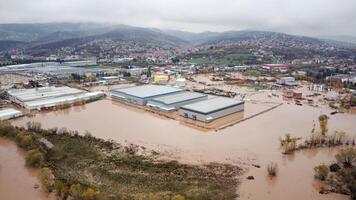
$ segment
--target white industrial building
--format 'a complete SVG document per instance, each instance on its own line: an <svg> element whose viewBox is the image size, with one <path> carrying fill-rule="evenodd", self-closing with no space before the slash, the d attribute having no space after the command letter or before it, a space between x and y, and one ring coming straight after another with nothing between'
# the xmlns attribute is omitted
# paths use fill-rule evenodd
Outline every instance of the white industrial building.
<svg viewBox="0 0 356 200"><path fill-rule="evenodd" d="M172 94L159 97L148 100L147 105L148 106L156 109L161 111L165 111L165 112L177 110L182 106L200 101L208 99L208 95L199 93L189 92L180 92L178 93Z"/></svg>
<svg viewBox="0 0 356 200"><path fill-rule="evenodd" d="M42 87L27 89L17 89L9 90L8 92L10 101L14 102L15 103L24 107L25 102L33 101L42 99L46 99L59 97L69 95L81 94L84 91L75 88L71 88L66 86L62 87L55 87L51 86L53 87Z"/></svg>
<svg viewBox="0 0 356 200"><path fill-rule="evenodd" d="M73 95L69 95L60 97L45 99L38 100L26 102L25 101L24 106L26 109L33 110L38 109L36 110L46 109L60 105L67 104L72 104L79 101L89 101L98 99L104 96L105 95L104 93L100 91L95 91L97 92L91 92Z"/></svg>
<svg viewBox="0 0 356 200"><path fill-rule="evenodd" d="M0 120L6 120L18 117L23 116L22 112L11 108L7 108L9 109L4 109L0 110Z"/></svg>
<svg viewBox="0 0 356 200"><path fill-rule="evenodd" d="M66 85L62 87L46 87L27 89L17 89L8 91L10 101L30 110L39 109L37 110L48 108L65 104L70 104L74 103L78 101L89 101L98 99L106 95L102 92L88 92L74 88L67 87Z"/></svg>
<svg viewBox="0 0 356 200"><path fill-rule="evenodd" d="M220 97L216 97L214 98L213 98L187 105L182 106L179 110L179 114L184 117L187 118L204 122L210 122L216 119L235 113L239 112L244 110L244 102L242 101L238 101L230 98Z"/></svg>
<svg viewBox="0 0 356 200"><path fill-rule="evenodd" d="M282 85L293 86L298 84L295 82L295 78L293 77L284 77L280 78L278 81L277 79L277 84L280 84Z"/></svg>
<svg viewBox="0 0 356 200"><path fill-rule="evenodd" d="M178 88L160 85L152 85L147 85L137 86L124 88L114 89L112 91L111 96L113 99L117 99L124 100L131 103L142 105L146 105L148 100L166 95L168 95L183 92L183 90Z"/></svg>
<svg viewBox="0 0 356 200"><path fill-rule="evenodd" d="M97 65L97 60L95 59L90 59L90 60L74 61L70 61L61 63L62 66L79 67L86 66L90 66Z"/></svg>

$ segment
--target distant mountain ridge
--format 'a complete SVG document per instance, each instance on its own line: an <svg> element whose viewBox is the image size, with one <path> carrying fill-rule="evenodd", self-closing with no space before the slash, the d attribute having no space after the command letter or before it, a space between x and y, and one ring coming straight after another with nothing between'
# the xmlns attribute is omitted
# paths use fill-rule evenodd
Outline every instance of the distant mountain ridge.
<svg viewBox="0 0 356 200"><path fill-rule="evenodd" d="M196 33L173 30L162 30L154 28L146 28L123 25L102 24L92 23L48 23L38 24L0 24L0 49L23 48L55 48L78 45L95 40L103 40L105 39L155 43L159 45L166 45L174 47L178 47L211 45L225 43L232 43L244 41L260 41L264 40L275 41L280 41L288 45L289 41L310 45L319 44L321 45L329 43L329 41L316 38L302 36L298 36L281 33L262 31L247 30L243 31L209 32Z"/></svg>

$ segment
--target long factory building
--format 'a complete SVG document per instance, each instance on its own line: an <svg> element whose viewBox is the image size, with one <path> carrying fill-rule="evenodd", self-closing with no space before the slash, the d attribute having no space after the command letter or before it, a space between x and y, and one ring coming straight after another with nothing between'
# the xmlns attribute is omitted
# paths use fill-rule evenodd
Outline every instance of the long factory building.
<svg viewBox="0 0 356 200"><path fill-rule="evenodd" d="M23 116L22 112L15 109L9 108L4 109L0 110L0 120L6 120L14 118Z"/></svg>
<svg viewBox="0 0 356 200"><path fill-rule="evenodd" d="M45 87L26 89L19 89L9 90L8 93L10 101L23 107L29 110L33 110L37 109L38 110L45 109L66 104L72 104L79 101L89 101L98 99L106 95L102 91L96 92L88 92L74 88L67 87L66 85L62 87Z"/></svg>
<svg viewBox="0 0 356 200"><path fill-rule="evenodd" d="M148 100L147 105L148 106L156 109L162 111L168 112L177 110L182 106L197 102L208 99L208 95L199 93L189 92L181 92L173 94L159 97Z"/></svg>
<svg viewBox="0 0 356 200"><path fill-rule="evenodd" d="M216 119L224 117L244 110L244 102L242 101L238 101L230 98L222 97L217 97L213 98L187 105L182 106L179 110L179 114L184 117L187 118L204 122L210 122Z"/></svg>
<svg viewBox="0 0 356 200"><path fill-rule="evenodd" d="M146 105L148 100L159 97L172 94L183 92L183 90L178 88L166 86L158 85L140 85L142 86L137 86L129 87L125 88L113 89L111 95L113 99L117 99L124 100L131 103L141 105Z"/></svg>
<svg viewBox="0 0 356 200"><path fill-rule="evenodd" d="M143 85L139 86L129 87L125 88L113 89L111 94L112 98L126 101L131 103L150 107L160 111L169 112L178 110L178 113L183 117L208 123L216 119L244 110L244 102L235 100L231 98L219 97L208 98L208 95L194 92L188 92L178 88L159 85Z"/></svg>

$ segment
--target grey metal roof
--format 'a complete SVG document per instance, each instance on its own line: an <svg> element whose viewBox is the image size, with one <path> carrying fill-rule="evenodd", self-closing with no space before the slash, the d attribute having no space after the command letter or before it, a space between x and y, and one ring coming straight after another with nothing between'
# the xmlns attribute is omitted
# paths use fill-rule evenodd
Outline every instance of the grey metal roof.
<svg viewBox="0 0 356 200"><path fill-rule="evenodd" d="M84 91L74 88L72 88L65 86L61 87L46 87L27 89L19 89L9 90L8 93L13 96L22 101L30 101L47 98L63 96L68 95L72 95L77 94L84 93Z"/></svg>
<svg viewBox="0 0 356 200"><path fill-rule="evenodd" d="M16 115L22 115L22 112L11 108L6 109L0 110L0 119L6 119L11 118Z"/></svg>
<svg viewBox="0 0 356 200"><path fill-rule="evenodd" d="M25 102L25 107L30 110L40 108L50 107L63 104L64 103L72 103L79 100L85 100L93 98L97 98L105 95L104 94L104 93L100 91L95 91L97 92L91 92L76 94L63 96L50 98L43 99Z"/></svg>
<svg viewBox="0 0 356 200"><path fill-rule="evenodd" d="M205 114L206 114L230 107L237 105L244 104L244 102L242 101L235 100L230 98L220 97L216 97L214 98L213 98L205 100L191 104L186 105L181 107L183 109L184 109L200 113Z"/></svg>
<svg viewBox="0 0 356 200"><path fill-rule="evenodd" d="M159 97L152 99L152 101L154 101L169 105L170 104L181 102L198 98L204 97L208 96L205 94L190 92L181 92L179 93L173 94L165 96Z"/></svg>
<svg viewBox="0 0 356 200"><path fill-rule="evenodd" d="M141 98L146 98L155 96L160 95L168 94L183 91L183 90L178 88L166 86L158 85L143 85L141 86L137 86L125 88L113 89L112 92L120 92L128 95L135 96Z"/></svg>

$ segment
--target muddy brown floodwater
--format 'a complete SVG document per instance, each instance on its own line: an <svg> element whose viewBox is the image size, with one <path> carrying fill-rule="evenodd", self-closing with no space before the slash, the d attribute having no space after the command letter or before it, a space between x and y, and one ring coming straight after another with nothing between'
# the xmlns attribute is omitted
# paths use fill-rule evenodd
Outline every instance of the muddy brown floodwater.
<svg viewBox="0 0 356 200"><path fill-rule="evenodd" d="M36 189L34 187L35 184L39 185L40 184L37 178L36 170L25 167L24 155L24 151L18 148L14 142L4 139L0 138L0 200L37 200L41 199L48 200L53 198L42 192L40 188Z"/></svg>
<svg viewBox="0 0 356 200"><path fill-rule="evenodd" d="M216 161L237 164L247 170L241 180L242 182L238 189L241 199L260 199L269 200L287 199L291 200L310 199L348 199L347 196L333 194L327 195L319 194L313 178L313 166L322 163L329 163L333 161L336 150L325 149L296 152L293 156L283 156L279 147L279 138L288 133L300 137L307 137L310 133L320 114L329 114L331 110L305 106L299 106L292 104L285 104L273 110L243 122L219 131L204 132L184 126L175 120L154 116L150 113L126 107L110 100L102 100L88 104L83 107L76 107L65 110L38 114L31 118L23 118L12 121L16 125L24 125L28 121L40 121L45 128L62 127L83 132L87 130L97 137L115 140L119 142L127 142L139 144L164 152L166 156L187 163L198 163ZM344 114L330 115L329 126L329 131L342 130L355 135L356 115ZM278 163L279 171L278 175L274 180L267 179L266 165L272 161ZM253 175L255 180L245 180L248 175ZM259 164L262 168L253 168L251 164Z"/></svg>

